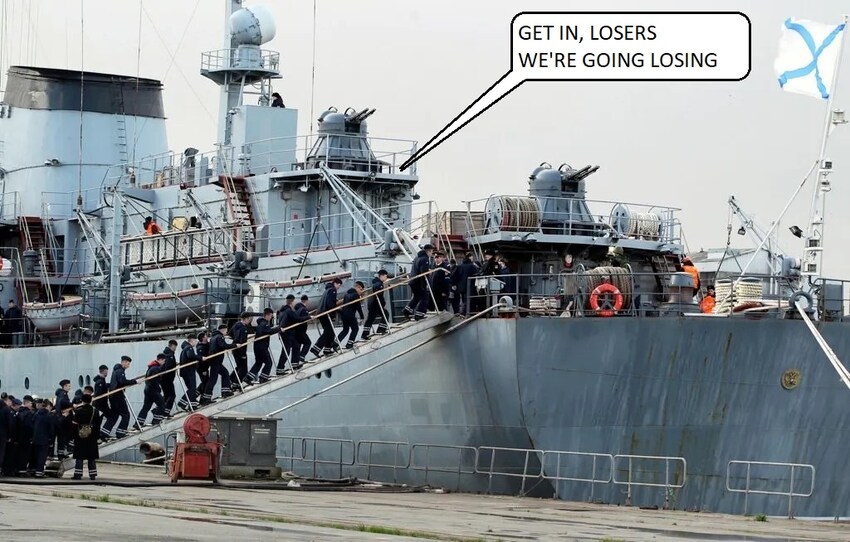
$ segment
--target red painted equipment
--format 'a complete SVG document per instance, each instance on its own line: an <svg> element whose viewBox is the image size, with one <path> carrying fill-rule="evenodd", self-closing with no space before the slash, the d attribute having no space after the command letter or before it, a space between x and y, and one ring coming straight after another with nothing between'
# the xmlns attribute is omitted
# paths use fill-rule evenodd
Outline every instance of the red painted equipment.
<svg viewBox="0 0 850 542"><path fill-rule="evenodd" d="M211 424L208 418L202 414L196 413L187 417L183 426L186 442L177 442L171 464L171 482L176 483L178 479L211 480L218 483L220 442L208 442L206 437L210 434Z"/></svg>

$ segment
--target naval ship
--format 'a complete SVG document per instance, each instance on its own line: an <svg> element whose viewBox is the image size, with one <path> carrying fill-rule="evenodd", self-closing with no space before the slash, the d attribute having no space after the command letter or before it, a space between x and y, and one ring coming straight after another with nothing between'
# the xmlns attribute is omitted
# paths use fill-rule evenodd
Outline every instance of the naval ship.
<svg viewBox="0 0 850 542"><path fill-rule="evenodd" d="M414 141L371 137L366 126L375 108L328 109L320 115L315 133L298 135L297 110L272 103L273 83L281 77L280 54L261 48L275 36L274 21L264 9L224 1L229 28L222 50L201 53L200 74L220 87L218 144L214 150L168 150L161 82L129 76L26 66L10 67L0 110L0 302L16 301L23 310L22 330L0 349L0 390L49 396L63 377L80 387L89 384L98 367L131 355L136 373L172 339L235 321L240 313L280 307L287 294L309 295L313 306L333 278L368 283L379 269L388 269L400 282L385 294L393 327L389 335L317 363L309 377L333 365L333 377L276 379L234 398L241 412L260 415L278 413L278 454L287 467L306 462L315 475L342 476L344 470L416 485L426 470L462 491L508 493L739 513L743 507L775 514L792 504L796 516L850 516L850 482L843 405L847 392L804 321L810 319L839 358L850 354L844 281L807 280L799 259L772 254L771 265L743 276L718 264L700 279L716 283L718 303L710 314L699 310L699 286L680 265L684 254L679 208L587 198L587 183L599 166L531 165L529 179L517 179L518 195L492 195L443 212L420 198L416 166L400 168L418 149ZM492 250L509 262L506 274L470 277L464 306L478 308L465 316L431 312L423 321L406 323L402 311L409 294L403 280L420 248L429 243L460 263L467 250L481 263ZM134 410L142 403L141 385L127 391ZM108 453L129 447L111 442Z"/></svg>

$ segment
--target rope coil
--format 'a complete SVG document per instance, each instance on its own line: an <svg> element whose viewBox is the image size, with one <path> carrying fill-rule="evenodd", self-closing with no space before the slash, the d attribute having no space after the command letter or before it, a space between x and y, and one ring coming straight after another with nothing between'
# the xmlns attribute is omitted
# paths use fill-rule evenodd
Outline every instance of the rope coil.
<svg viewBox="0 0 850 542"><path fill-rule="evenodd" d="M539 231L541 220L541 215L538 201L533 198L506 196L497 196L489 198L486 205L488 220L493 231Z"/></svg>
<svg viewBox="0 0 850 542"><path fill-rule="evenodd" d="M601 266L589 270L585 276L585 286L584 291L588 293L593 291L603 284L607 283L616 287L622 296L622 308L627 310L631 307L632 299L632 275L628 270L623 268L610 266ZM585 301L586 309L592 309L589 297Z"/></svg>

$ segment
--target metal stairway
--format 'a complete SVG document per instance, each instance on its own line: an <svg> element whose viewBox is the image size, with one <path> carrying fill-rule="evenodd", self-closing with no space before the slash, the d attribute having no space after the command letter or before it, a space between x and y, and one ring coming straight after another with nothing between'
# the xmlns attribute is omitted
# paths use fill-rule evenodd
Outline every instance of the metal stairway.
<svg viewBox="0 0 850 542"><path fill-rule="evenodd" d="M454 315L444 312L430 315L425 320L408 322L392 329L390 333L374 338L366 343L361 343L350 350L344 350L339 354L310 363L295 373L273 379L266 383L246 387L244 391L227 398L221 398L211 404L200 407L194 411L209 416L225 412L256 399L298 383L328 369L332 369L386 346L420 334L427 334L427 340L442 333L442 326L452 319ZM185 419L190 414L181 412L157 425L145 426L142 431L131 433L121 439L108 442L99 446L100 457L104 457L130 448L137 447L140 443L181 430ZM73 469L73 459L67 459L62 463L65 470Z"/></svg>
<svg viewBox="0 0 850 542"><path fill-rule="evenodd" d="M237 246L242 250L250 250L255 242L256 226L249 190L245 178L240 176L220 175L217 181L211 183L222 186L232 223L245 227L236 229L242 231L241 239L238 232L234 234Z"/></svg>

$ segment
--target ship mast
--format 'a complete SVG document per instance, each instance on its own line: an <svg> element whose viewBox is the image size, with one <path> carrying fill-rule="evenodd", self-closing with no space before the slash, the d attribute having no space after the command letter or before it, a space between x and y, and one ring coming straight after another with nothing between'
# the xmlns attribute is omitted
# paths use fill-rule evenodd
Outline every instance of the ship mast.
<svg viewBox="0 0 850 542"><path fill-rule="evenodd" d="M227 146L231 144L232 135L233 115L238 114L237 108L242 105L246 87L259 84L261 100L267 102L271 79L280 78L279 53L260 49L260 45L266 43L275 37L276 27L270 12L262 6L243 8L243 0L225 0L224 48L216 51L209 51L202 54L200 73L220 86L219 119L217 141L219 145Z"/></svg>
<svg viewBox="0 0 850 542"><path fill-rule="evenodd" d="M833 110L833 103L836 92L844 47L844 40L841 40L840 47L827 102L823 133L817 165L818 175L818 182L814 188L808 228L806 235L801 274L809 277L810 284L822 277L823 251L826 194L831 190L829 176L832 171L833 163L826 155L828 140L833 128L838 125L846 123L843 110ZM843 16L845 30L848 20L848 15Z"/></svg>

